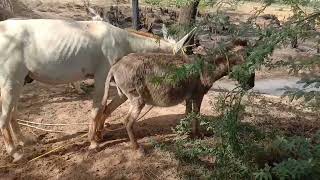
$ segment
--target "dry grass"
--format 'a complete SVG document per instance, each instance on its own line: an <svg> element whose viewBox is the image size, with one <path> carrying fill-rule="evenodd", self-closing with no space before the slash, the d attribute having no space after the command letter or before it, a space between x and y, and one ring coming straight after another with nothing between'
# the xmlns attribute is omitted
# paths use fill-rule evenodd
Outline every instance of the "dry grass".
<svg viewBox="0 0 320 180"><path fill-rule="evenodd" d="M168 108L154 108L136 125L137 135L141 144L147 145L147 156L143 158L137 158L130 147L125 130L120 122L128 109L127 103L122 106L107 120L112 125L106 132L105 142L99 152L88 153L88 142L86 138L78 138L82 135L75 132L86 131L88 127L76 126L71 127L66 126L54 127L58 124L87 124L91 117L89 112L92 106L91 95L80 96L73 92L65 92L66 86L62 85L56 86L45 85L35 82L26 86L19 103L19 118L31 121L35 124L55 125L49 129L68 131L73 134L50 133L23 127L24 133L30 136L35 133L38 139L38 143L24 149L27 161L42 156L25 166L12 167L6 170L0 169L0 177L12 174L15 178L28 179L139 179L179 179L182 170L190 167L183 167L173 154L156 149L149 145L149 138L159 138L162 143L167 137L171 140L175 137L171 130L181 118L185 107L181 105ZM268 97L267 99L257 98L247 108L246 121L267 130L276 130L299 134L311 133L320 128L317 122L319 115L314 112L305 112L300 106L290 105L281 99ZM27 11L27 6L15 7L16 1L12 1L16 12L19 16L30 17L65 17L75 19L86 18L85 10L73 4L82 4L82 0L19 0L26 5L34 2L32 11ZM230 16L243 20L244 15L250 14L254 7L258 7L258 3L250 3L239 6ZM210 115L218 115L211 109L210 100L217 101L217 93L210 92L205 98L201 109L203 114ZM289 16L287 7L275 6L268 9L266 13L276 14L280 19ZM7 164L11 160L6 153L2 141L0 141L0 166ZM106 6L113 4L117 0L92 0L91 3ZM280 76L287 73L283 71L276 74L265 71L259 74L260 77ZM280 60L285 54L286 50L280 49L276 55ZM1 6L7 1L0 0ZM304 53L297 50L296 55ZM56 151L50 152L52 148ZM64 147L57 150L57 147ZM36 7L36 3L41 4ZM292 56L292 52L287 53Z"/></svg>

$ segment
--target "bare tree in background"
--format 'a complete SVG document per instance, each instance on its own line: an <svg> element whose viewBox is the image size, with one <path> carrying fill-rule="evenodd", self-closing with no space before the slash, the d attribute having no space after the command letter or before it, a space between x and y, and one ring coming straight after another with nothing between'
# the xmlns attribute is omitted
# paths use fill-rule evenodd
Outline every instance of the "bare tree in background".
<svg viewBox="0 0 320 180"><path fill-rule="evenodd" d="M0 0L0 21L2 21L13 17L13 8L12 4L10 0Z"/></svg>
<svg viewBox="0 0 320 180"><path fill-rule="evenodd" d="M139 0L132 0L132 14L133 12L132 16L133 28L137 30L141 29L140 28L139 13Z"/></svg>
<svg viewBox="0 0 320 180"><path fill-rule="evenodd" d="M191 0L191 2L188 2L188 4L180 8L179 18L178 21L179 25L191 26L192 25L195 23L195 20L197 12L198 7L200 0Z"/></svg>
<svg viewBox="0 0 320 180"><path fill-rule="evenodd" d="M12 5L11 0L1 0L0 3L0 7L1 9L5 9L9 11L13 12L13 9Z"/></svg>
<svg viewBox="0 0 320 180"><path fill-rule="evenodd" d="M192 26L195 22L198 9L198 7L200 0L189 0L192 2L189 2L184 6L180 8L180 11L178 20L178 24L185 28L188 28ZM192 47L189 47L185 49L187 54L192 54ZM193 37L191 40L190 38L189 44L194 44L195 42Z"/></svg>

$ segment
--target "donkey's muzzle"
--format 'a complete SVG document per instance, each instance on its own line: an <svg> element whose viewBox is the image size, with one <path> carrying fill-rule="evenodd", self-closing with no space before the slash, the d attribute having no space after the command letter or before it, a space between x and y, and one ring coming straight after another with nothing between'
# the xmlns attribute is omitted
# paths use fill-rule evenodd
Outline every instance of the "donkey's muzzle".
<svg viewBox="0 0 320 180"><path fill-rule="evenodd" d="M248 90L252 89L255 85L255 73L251 73L249 78L248 78L246 83L244 83L242 87L244 90Z"/></svg>

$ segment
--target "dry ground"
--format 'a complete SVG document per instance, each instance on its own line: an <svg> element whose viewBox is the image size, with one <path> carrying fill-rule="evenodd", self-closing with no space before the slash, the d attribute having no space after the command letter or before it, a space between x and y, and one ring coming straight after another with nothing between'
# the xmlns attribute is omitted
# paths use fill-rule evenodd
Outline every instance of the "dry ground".
<svg viewBox="0 0 320 180"><path fill-rule="evenodd" d="M87 125L80 125L56 127L43 127L50 130L63 131L67 133L54 133L23 127L24 135L37 138L37 144L24 148L25 157L26 161L33 159L51 150L63 146L56 151L39 159L23 164L19 164L9 168L3 166L11 166L11 159L6 153L2 141L0 147L0 179L111 179L180 179L182 174L188 169L176 159L172 153L161 151L153 147L151 142L155 140L161 142L170 142L175 136L172 129L184 115L184 104L168 108L154 108L136 124L136 130L139 140L145 147L148 154L144 157L139 157L130 148L127 135L121 124L121 120L124 116L128 108L126 102L106 120L112 125L106 129L104 141L101 148L96 153L88 152L88 142L83 131L87 131ZM42 123L85 123L89 123L91 106L91 93L84 95L78 95L66 85L52 86L35 82L26 86L20 100L19 109L19 119ZM254 98L248 105L245 121L251 122L261 128L266 130L277 129L289 134L308 134L319 130L320 124L317 120L320 116L315 112L310 112L298 104L290 104L285 100L271 96L263 97L259 96ZM16 14L25 17L42 17L84 19L88 18L84 10L76 0L62 0L68 4L60 4L53 0L40 1L30 0L23 0L24 4L20 3L14 4ZM205 97L201 111L205 115L214 116L215 112L210 104L216 100L219 93L210 91ZM295 53L299 55L310 52L288 49L288 51L278 50L275 57L280 59L284 57L291 56ZM264 71L259 72L258 79L272 76L284 76L285 72L281 71L274 73ZM238 13L246 14L250 13L250 9L240 6ZM281 6L277 8L273 12L285 12ZM97 4L102 4L106 1L96 0ZM92 87L87 87L90 93ZM33 12L28 8L32 6Z"/></svg>

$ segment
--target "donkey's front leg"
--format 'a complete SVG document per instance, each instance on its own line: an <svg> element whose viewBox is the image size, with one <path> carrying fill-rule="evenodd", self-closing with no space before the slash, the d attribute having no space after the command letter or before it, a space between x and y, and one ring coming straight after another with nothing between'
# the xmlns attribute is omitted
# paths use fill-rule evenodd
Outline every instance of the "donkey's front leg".
<svg viewBox="0 0 320 180"><path fill-rule="evenodd" d="M191 103L192 101L192 112L198 115L199 114L200 114L201 105L203 100L204 94L205 93L199 93L197 94L193 97ZM191 124L192 130L192 136L195 137L199 137L200 133L199 135L200 123L197 117L194 117L192 120Z"/></svg>

